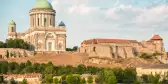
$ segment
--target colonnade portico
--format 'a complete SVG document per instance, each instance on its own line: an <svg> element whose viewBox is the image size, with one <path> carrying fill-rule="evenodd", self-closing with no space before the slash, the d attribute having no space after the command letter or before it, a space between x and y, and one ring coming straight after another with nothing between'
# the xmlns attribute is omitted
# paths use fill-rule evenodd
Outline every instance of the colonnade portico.
<svg viewBox="0 0 168 84"><path fill-rule="evenodd" d="M32 9L30 12L30 26L33 27L55 27L55 11L53 10L49 10L49 13L48 10L44 9L40 10L41 12L38 12L39 10L40 9Z"/></svg>

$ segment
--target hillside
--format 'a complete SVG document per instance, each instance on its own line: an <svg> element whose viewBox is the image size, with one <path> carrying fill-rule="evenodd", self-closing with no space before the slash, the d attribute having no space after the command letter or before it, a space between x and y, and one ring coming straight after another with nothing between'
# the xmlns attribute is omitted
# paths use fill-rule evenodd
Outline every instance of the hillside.
<svg viewBox="0 0 168 84"><path fill-rule="evenodd" d="M33 57L17 58L2 59L4 60L1 59L1 61L18 62L18 63L23 62L27 62L25 61L29 60L34 63L48 63L48 61L50 61L54 63L52 64L59 65L71 65L75 66L79 64L84 64L88 66L105 67L112 67L110 68L117 67L123 67L121 68L130 67L134 67L146 64L157 64L161 63L157 60L156 59L146 60L138 58L123 59L115 60L104 59L94 58L88 58L87 54L72 53L68 52L67 53L55 54L54 53L50 54L37 54Z"/></svg>

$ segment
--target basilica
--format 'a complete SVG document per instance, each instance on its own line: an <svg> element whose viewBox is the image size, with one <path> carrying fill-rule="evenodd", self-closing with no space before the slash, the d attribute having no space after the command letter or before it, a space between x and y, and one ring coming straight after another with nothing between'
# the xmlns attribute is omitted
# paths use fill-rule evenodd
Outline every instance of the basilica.
<svg viewBox="0 0 168 84"><path fill-rule="evenodd" d="M25 31L26 32L20 33L16 32L16 23L12 20L9 22L8 27L8 39L12 38L13 39L19 38L22 39L27 42L34 46L30 48L33 49L31 50L42 52L54 51L53 52L61 51L61 52L66 50L66 25L61 21L58 26L56 26L55 21L56 12L53 8L51 4L51 3L46 0L36 0L35 6L31 9L29 13L30 17L30 28Z"/></svg>

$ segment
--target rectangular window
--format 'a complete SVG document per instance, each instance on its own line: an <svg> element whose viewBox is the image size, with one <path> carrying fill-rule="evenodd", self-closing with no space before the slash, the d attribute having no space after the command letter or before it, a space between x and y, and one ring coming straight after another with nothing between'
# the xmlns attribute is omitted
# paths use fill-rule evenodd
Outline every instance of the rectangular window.
<svg viewBox="0 0 168 84"><path fill-rule="evenodd" d="M44 26L46 26L46 18L44 18Z"/></svg>

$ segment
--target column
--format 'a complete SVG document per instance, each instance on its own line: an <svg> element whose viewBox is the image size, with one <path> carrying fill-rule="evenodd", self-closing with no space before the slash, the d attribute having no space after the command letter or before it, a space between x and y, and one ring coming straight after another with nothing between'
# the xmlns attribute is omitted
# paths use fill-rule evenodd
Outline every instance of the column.
<svg viewBox="0 0 168 84"><path fill-rule="evenodd" d="M33 27L35 27L35 23L36 19L35 18L35 13L33 16Z"/></svg>
<svg viewBox="0 0 168 84"><path fill-rule="evenodd" d="M32 15L30 15L30 20L29 18L30 26L31 28L32 26L32 21L31 23L32 17L31 19Z"/></svg>
<svg viewBox="0 0 168 84"><path fill-rule="evenodd" d="M66 52L66 33L64 36L64 49Z"/></svg>
<svg viewBox="0 0 168 84"><path fill-rule="evenodd" d="M36 13L36 28L38 25L38 15Z"/></svg>
<svg viewBox="0 0 168 84"><path fill-rule="evenodd" d="M33 15L31 15L31 27L33 27Z"/></svg>
<svg viewBox="0 0 168 84"><path fill-rule="evenodd" d="M36 25L36 15L34 13L34 21L33 22L35 28Z"/></svg>
<svg viewBox="0 0 168 84"><path fill-rule="evenodd" d="M42 14L42 20L41 18L42 22L42 26L44 26L44 14Z"/></svg>
<svg viewBox="0 0 168 84"><path fill-rule="evenodd" d="M57 33L56 36L56 48L57 46L56 50L60 50L58 48L58 39L59 35Z"/></svg>

